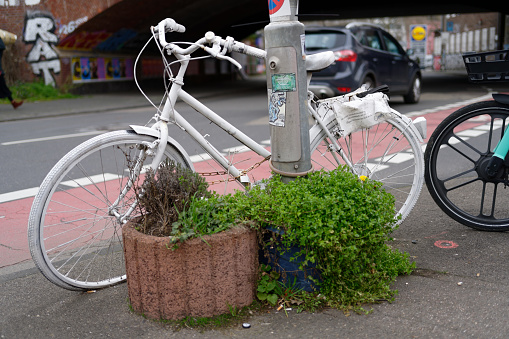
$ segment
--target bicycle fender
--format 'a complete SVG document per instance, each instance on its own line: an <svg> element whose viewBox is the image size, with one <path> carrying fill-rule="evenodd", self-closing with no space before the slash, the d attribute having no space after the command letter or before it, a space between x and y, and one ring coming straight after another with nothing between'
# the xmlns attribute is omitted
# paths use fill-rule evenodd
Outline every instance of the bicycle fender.
<svg viewBox="0 0 509 339"><path fill-rule="evenodd" d="M149 127L136 125L130 125L130 126L136 134L152 136L159 139L160 133L158 130ZM194 171L194 166L188 154L181 145L168 135L168 139L167 143L175 147L181 154L191 169Z"/></svg>
<svg viewBox="0 0 509 339"><path fill-rule="evenodd" d="M492 94L493 99L497 102L502 104L509 105L509 95L505 94L497 93L493 93L495 94Z"/></svg>
<svg viewBox="0 0 509 339"><path fill-rule="evenodd" d="M397 117L398 115L399 119L403 121L405 125L409 126L410 129L416 137L421 144L426 137L427 131L427 122L425 118L424 117L420 117L413 120L410 118L406 116L391 108L393 114L394 113Z"/></svg>

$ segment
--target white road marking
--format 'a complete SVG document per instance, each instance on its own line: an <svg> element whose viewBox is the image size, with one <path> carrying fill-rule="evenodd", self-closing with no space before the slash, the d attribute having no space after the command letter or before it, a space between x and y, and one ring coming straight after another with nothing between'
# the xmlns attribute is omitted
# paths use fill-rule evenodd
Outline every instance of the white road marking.
<svg viewBox="0 0 509 339"><path fill-rule="evenodd" d="M458 102L440 106L435 107L428 109L406 113L404 115L409 117L425 115L427 114L450 109L458 107L462 107L476 102L489 100L492 99L492 93L488 93L488 94L478 97Z"/></svg>
<svg viewBox="0 0 509 339"><path fill-rule="evenodd" d="M8 202L10 201L22 199L32 197L36 195L39 189L39 187L33 187L35 188L30 188L16 191L2 194L0 194L0 203Z"/></svg>
<svg viewBox="0 0 509 339"><path fill-rule="evenodd" d="M89 132L76 133L72 134L62 135L48 137L29 139L20 140L16 141L5 142L0 144L4 146L20 144L27 143L39 142L44 141L56 140L69 138L85 136L102 134L106 132L104 131L91 131Z"/></svg>
<svg viewBox="0 0 509 339"><path fill-rule="evenodd" d="M425 110L412 112L404 114L409 117L422 115L461 106L465 106L472 103L491 99L491 93L479 97L451 104L440 106ZM43 138L28 139L1 143L0 145L11 145L61 139L84 136L104 133L104 131L90 131L92 132L87 132L63 135ZM0 203L32 197L36 195L39 189L38 187L35 187L2 194L0 194ZM480 135L486 131L491 129L485 125L481 125L469 130L460 132L461 136L465 136L464 140L468 140L468 138ZM225 154L234 152L236 153L248 151L247 147L243 145L222 150ZM210 155L206 153L190 156L192 162L198 162L211 159ZM398 163L408 160L405 156L399 156L392 159L391 163ZM76 183L72 182L65 182L68 186L77 187ZM270 138L261 142L261 144L270 145ZM83 180L90 182L88 178L77 179L79 181ZM427 145L423 143L422 147L424 152Z"/></svg>
<svg viewBox="0 0 509 339"><path fill-rule="evenodd" d="M107 181L115 180L119 178L119 176L114 174L108 173L95 175L89 177L85 177L77 179L61 182L61 185L63 185L75 188L82 186L90 185L93 183Z"/></svg>

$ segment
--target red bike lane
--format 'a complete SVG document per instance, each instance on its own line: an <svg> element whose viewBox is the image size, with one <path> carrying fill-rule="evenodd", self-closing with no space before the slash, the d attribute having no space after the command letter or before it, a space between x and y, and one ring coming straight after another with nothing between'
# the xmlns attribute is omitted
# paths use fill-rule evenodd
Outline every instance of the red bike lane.
<svg viewBox="0 0 509 339"><path fill-rule="evenodd" d="M33 201L33 197L0 203L0 268L22 262L31 259L27 237L27 229L29 212ZM248 175L252 182L268 176L270 170L268 161L263 161L263 158L251 151L234 154L236 155L230 157L230 161L235 164L237 168L248 168L253 165L257 166L253 170L249 171ZM427 136L429 137L440 122L447 116L462 106L452 108L428 113L424 115L413 115L412 119L423 116L427 119ZM233 192L241 187L235 182L229 182L226 186L224 182L212 183L227 177L226 175L207 176L207 181L211 183L211 188L221 194ZM208 173L215 172L219 166L214 164L209 160L195 163L195 168L198 173ZM423 140L426 144L427 139Z"/></svg>

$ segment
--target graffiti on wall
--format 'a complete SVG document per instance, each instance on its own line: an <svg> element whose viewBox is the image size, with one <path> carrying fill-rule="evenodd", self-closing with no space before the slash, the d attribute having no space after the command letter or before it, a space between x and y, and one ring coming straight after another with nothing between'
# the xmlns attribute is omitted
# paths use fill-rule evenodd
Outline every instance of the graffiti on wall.
<svg viewBox="0 0 509 339"><path fill-rule="evenodd" d="M74 57L72 60L72 74L74 83L93 81L124 80L133 78L133 58L127 58L91 57Z"/></svg>
<svg viewBox="0 0 509 339"><path fill-rule="evenodd" d="M78 33L69 35L61 40L58 45L58 49L66 49L88 51L92 51L95 46L109 38L111 35L111 33L105 32L89 32L83 31Z"/></svg>
<svg viewBox="0 0 509 339"><path fill-rule="evenodd" d="M55 34L55 30L56 26L53 17L49 14L38 11L27 11L25 22L23 37L23 41L27 44L33 45L26 58L32 68L33 73L43 77L45 84L55 86L55 80L52 73L59 74L61 69L59 57L54 47L58 42L58 38Z"/></svg>
<svg viewBox="0 0 509 339"><path fill-rule="evenodd" d="M105 31L92 32L82 31L78 33L69 35L60 40L58 47L60 49L68 49L85 51L108 52L114 52L124 47L126 44L137 36L137 32L129 29L122 29L114 33L109 33Z"/></svg>
<svg viewBox="0 0 509 339"><path fill-rule="evenodd" d="M9 7L19 6L23 4L27 5L28 6L38 5L40 2L40 0L0 0L0 6Z"/></svg>
<svg viewBox="0 0 509 339"><path fill-rule="evenodd" d="M78 26L88 21L88 17L86 16L72 21L66 24L61 24L60 20L56 20L57 31L57 35L59 36L71 34Z"/></svg>

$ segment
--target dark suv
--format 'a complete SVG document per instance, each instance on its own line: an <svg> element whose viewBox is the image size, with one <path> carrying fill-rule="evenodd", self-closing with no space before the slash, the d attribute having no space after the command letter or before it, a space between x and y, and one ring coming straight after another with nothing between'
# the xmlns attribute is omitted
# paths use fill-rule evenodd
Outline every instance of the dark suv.
<svg viewBox="0 0 509 339"><path fill-rule="evenodd" d="M384 84L389 85L390 95L403 95L405 103L416 103L420 100L421 88L421 73L418 64L410 58L394 37L378 26L369 24L357 23L352 23L343 28L321 27L306 27L305 46L307 55L328 50L334 51L336 59L334 63L324 70L314 73L309 88L319 98L329 97L347 93L356 89L364 84L373 87Z"/></svg>

